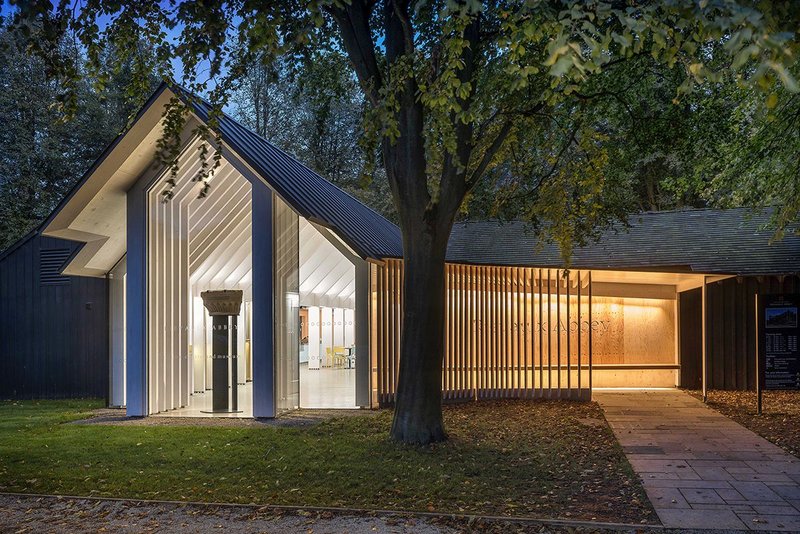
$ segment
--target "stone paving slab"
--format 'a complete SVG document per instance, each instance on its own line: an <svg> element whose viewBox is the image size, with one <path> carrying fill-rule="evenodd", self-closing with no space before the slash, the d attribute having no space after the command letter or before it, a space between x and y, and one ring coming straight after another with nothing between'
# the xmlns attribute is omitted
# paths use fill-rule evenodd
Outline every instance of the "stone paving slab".
<svg viewBox="0 0 800 534"><path fill-rule="evenodd" d="M679 390L665 391L595 391L593 396L605 411L605 415L632 466L641 479L646 492L664 526L669 528L800 532L800 460L685 393Z"/></svg>

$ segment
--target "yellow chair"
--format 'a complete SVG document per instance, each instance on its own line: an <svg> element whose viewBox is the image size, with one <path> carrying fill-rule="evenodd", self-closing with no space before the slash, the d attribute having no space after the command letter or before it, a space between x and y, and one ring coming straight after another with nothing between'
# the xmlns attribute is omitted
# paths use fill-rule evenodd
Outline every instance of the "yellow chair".
<svg viewBox="0 0 800 534"><path fill-rule="evenodd" d="M344 347L340 346L335 346L333 350L333 368L343 368L346 363L346 353Z"/></svg>

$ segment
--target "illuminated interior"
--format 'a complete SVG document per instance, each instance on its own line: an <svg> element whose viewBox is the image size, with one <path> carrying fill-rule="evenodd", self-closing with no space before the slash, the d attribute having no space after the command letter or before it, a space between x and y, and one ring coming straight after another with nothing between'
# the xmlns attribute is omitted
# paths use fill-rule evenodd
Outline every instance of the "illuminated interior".
<svg viewBox="0 0 800 534"><path fill-rule="evenodd" d="M252 417L253 274L252 269L253 216L251 183L226 161L212 177L207 197L197 198L202 185L191 178L197 174L199 162L189 146L170 201L163 201L164 179L156 180L147 195L148 227L148 395L150 413L180 416L211 416L212 362L212 322L200 294L210 290L242 290L244 299L237 320L237 412L215 415ZM332 236L301 217L275 195L273 199L274 382L276 410L280 412L300 408L355 408L355 266L331 243ZM228 404L233 405L232 391L230 387Z"/></svg>
<svg viewBox="0 0 800 534"><path fill-rule="evenodd" d="M313 224L301 218L300 225L300 279L299 294L301 327L300 352L300 406L306 408L355 408L355 313L355 267Z"/></svg>
<svg viewBox="0 0 800 534"><path fill-rule="evenodd" d="M701 286L704 275L613 271L549 269L448 264L446 268L446 303L442 387L444 400L514 397L587 399L592 388L619 387L675 387L680 379L677 343L677 296L679 292ZM399 367L402 320L402 261L389 259L384 265L372 267L371 392L373 404L387 406L394 403Z"/></svg>
<svg viewBox="0 0 800 534"><path fill-rule="evenodd" d="M443 388L456 396L465 394L468 383L482 384L481 369L468 363L480 351L494 374L482 387L491 389L577 388L579 397L588 387L589 331L592 336L593 387L675 387L678 378L676 297L681 288L696 286L698 275L593 271L591 306L589 311L589 271L577 272L565 279L564 271L528 268L487 267L473 273L465 266L453 266L448 282L448 322ZM211 323L199 294L205 290L242 289L243 303L239 317L237 416L252 417L253 267L252 184L227 162L215 173L207 199L196 198L201 185L191 179L197 171L197 157L183 163L171 201L162 202L163 179L148 191L148 390L150 413L196 416L210 410L211 364ZM356 359L363 356L355 352L355 268L346 246L328 230L305 219L273 195L274 398L277 413L298 408L356 408ZM384 316L373 311L371 336L388 335L387 339L372 343L372 351L391 347L385 364L371 358L373 403L385 372L385 382L393 387L398 360L401 307L394 301L386 305ZM398 278L388 291L396 301L401 286Z"/></svg>
<svg viewBox="0 0 800 534"><path fill-rule="evenodd" d="M197 415L211 410L212 358L212 338L211 319L203 305L201 292L211 290L234 289L243 290L243 302L237 320L237 402L239 413L233 415L250 416L252 412L252 364L250 356L252 333L252 190L250 183L227 162L223 162L210 181L211 187L206 198L197 198L203 185L191 179L198 172L200 163L190 145L181 167L171 199L164 202L165 181L157 179L147 194L148 232L147 296L148 300L148 391L150 412L177 415Z"/></svg>

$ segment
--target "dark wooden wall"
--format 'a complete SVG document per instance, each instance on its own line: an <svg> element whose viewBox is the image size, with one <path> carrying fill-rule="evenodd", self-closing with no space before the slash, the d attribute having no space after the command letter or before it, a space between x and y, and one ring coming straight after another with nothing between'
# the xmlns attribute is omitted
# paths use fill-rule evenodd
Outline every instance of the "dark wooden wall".
<svg viewBox="0 0 800 534"><path fill-rule="evenodd" d="M680 385L685 388L698 389L702 387L702 365L701 361L702 351L702 332L701 328L702 312L702 289L698 288L684 292L678 294L679 318L679 349L681 370L680 371Z"/></svg>
<svg viewBox="0 0 800 534"><path fill-rule="evenodd" d="M800 276L765 276L761 277L738 277L708 284L708 322L707 327L709 360L708 377L710 389L742 390L755 388L755 293L800 293ZM681 386L699 388L701 384L701 339L700 320L701 306L700 289L680 294L680 336Z"/></svg>
<svg viewBox="0 0 800 534"><path fill-rule="evenodd" d="M109 337L107 281L103 278L63 277L59 272L65 261L80 245L74 242L35 235L0 260L0 399L23 398L107 397L109 377Z"/></svg>

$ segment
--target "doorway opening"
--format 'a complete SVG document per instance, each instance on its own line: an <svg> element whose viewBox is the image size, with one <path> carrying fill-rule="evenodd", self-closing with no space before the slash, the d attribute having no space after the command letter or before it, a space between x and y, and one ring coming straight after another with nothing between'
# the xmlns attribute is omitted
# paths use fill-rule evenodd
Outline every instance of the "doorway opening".
<svg viewBox="0 0 800 534"><path fill-rule="evenodd" d="M325 236L316 226L301 217L299 232L300 236L299 259L299 305L300 343L299 358L300 408L356 408L356 360L359 356L355 348L355 284L355 266L331 241L332 235Z"/></svg>
<svg viewBox="0 0 800 534"><path fill-rule="evenodd" d="M149 413L189 417L209 417L212 410L212 370L214 358L224 357L228 362L228 413L212 414L227 417L252 417L252 362L251 357L253 288L252 265L252 185L226 159L210 179L211 185L205 198L198 198L203 184L193 180L199 160L195 150L186 150L171 198L165 202L163 180L157 180L147 194L148 246L147 272L148 392ZM243 301L236 320L237 328L235 347L229 347L228 354L238 353L238 358L212 354L212 319L203 304L201 293L210 290L242 290Z"/></svg>

